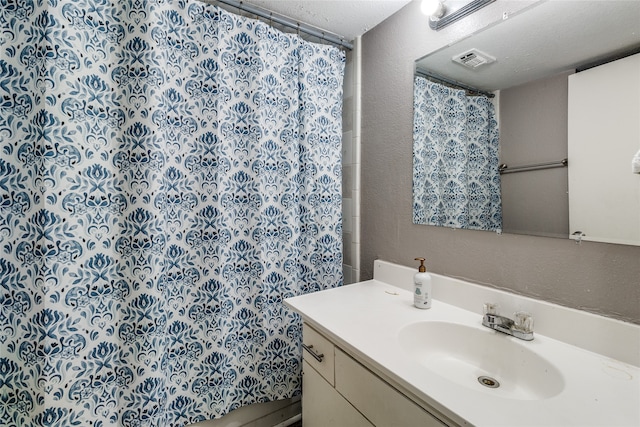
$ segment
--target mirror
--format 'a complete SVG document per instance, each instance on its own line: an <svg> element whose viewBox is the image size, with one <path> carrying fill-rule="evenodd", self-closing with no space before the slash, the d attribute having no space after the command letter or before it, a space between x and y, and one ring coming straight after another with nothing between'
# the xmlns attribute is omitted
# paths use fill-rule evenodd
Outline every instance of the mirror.
<svg viewBox="0 0 640 427"><path fill-rule="evenodd" d="M569 224L568 171L565 160L568 156L567 139L568 77L577 71L640 49L640 1L607 1L550 1L538 2L453 44L431 53L416 61L416 76L425 73L442 77L451 82L497 94L494 99L500 131L500 154L499 163L508 165L500 176L502 203L502 232L566 238L573 232ZM494 62L471 69L453 61L453 57L463 57L470 49L477 49L479 54L495 58Z"/></svg>

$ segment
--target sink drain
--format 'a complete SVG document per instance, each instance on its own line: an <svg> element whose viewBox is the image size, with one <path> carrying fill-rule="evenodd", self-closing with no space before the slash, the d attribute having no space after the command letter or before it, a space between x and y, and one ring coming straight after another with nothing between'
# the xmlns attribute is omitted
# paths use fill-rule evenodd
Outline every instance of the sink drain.
<svg viewBox="0 0 640 427"><path fill-rule="evenodd" d="M489 388L497 388L501 385L500 384L496 379L486 376L479 376L478 379L479 383Z"/></svg>

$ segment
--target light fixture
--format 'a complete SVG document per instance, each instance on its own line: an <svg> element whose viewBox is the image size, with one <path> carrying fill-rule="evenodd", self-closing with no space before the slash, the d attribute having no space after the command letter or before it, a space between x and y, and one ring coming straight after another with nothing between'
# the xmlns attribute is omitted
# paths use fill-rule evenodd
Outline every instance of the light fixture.
<svg viewBox="0 0 640 427"><path fill-rule="evenodd" d="M439 19L445 14L446 10L442 0L422 0L421 5L421 10L423 14L430 17L430 19Z"/></svg>
<svg viewBox="0 0 640 427"><path fill-rule="evenodd" d="M422 0L421 6L421 10L425 15L429 16L429 27L435 30L438 30L463 18L471 14L496 0L470 0L465 4L456 10L448 11L444 4L445 0ZM445 13L450 12L448 15Z"/></svg>

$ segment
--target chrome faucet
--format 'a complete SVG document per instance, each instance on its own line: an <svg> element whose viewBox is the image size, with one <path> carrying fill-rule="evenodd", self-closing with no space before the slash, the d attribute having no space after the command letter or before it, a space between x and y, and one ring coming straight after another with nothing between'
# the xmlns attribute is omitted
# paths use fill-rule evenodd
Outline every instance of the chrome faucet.
<svg viewBox="0 0 640 427"><path fill-rule="evenodd" d="M515 320L496 314L497 305L493 304L487 302L484 306L484 314L482 322L483 326L515 337L523 340L530 341L534 339L533 332L533 319L530 314L523 312L517 312L513 315Z"/></svg>

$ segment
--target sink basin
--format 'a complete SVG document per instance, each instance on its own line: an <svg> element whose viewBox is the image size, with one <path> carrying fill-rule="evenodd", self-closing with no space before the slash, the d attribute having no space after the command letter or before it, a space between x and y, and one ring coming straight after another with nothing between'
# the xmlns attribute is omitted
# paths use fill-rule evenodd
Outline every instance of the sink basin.
<svg viewBox="0 0 640 427"><path fill-rule="evenodd" d="M554 365L531 349L536 347L536 341L526 342L486 328L468 326L449 322L429 321L410 324L401 329L398 334L401 349L415 361L436 374L465 387L502 398L524 400L538 400L550 398L560 393L564 387L564 381L560 371Z"/></svg>

